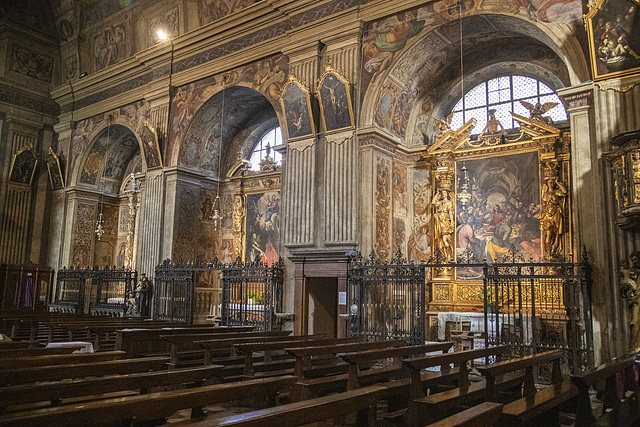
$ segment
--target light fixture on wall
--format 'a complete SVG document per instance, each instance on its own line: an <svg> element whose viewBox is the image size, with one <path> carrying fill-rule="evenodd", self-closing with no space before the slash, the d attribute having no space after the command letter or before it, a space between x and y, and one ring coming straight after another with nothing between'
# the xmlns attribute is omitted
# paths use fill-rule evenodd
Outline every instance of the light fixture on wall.
<svg viewBox="0 0 640 427"><path fill-rule="evenodd" d="M210 215L210 219L213 220L214 231L217 231L220 224L224 217L220 214L221 201L220 196L221 164L221 157L223 138L224 115L224 111L225 91L223 87L222 94L222 100L220 126L220 135L218 147L218 171L217 194L212 206L212 214Z"/></svg>
<svg viewBox="0 0 640 427"><path fill-rule="evenodd" d="M95 233L99 241L104 233L104 220L103 216L104 194L104 171L101 179L102 181L102 190L100 196L100 211L96 222L96 226ZM110 132L111 116L109 116L107 126L107 148L110 144Z"/></svg>
<svg viewBox="0 0 640 427"><path fill-rule="evenodd" d="M468 170L464 162L461 168L461 174L463 175L458 177L458 192L457 197L464 207L468 203L471 198L471 195L469 191L469 181Z"/></svg>

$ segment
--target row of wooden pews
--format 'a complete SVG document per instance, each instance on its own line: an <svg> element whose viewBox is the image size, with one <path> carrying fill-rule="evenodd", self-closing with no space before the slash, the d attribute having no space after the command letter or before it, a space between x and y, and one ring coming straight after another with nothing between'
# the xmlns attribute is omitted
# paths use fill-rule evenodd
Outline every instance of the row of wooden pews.
<svg viewBox="0 0 640 427"><path fill-rule="evenodd" d="M559 410L575 414L575 426L598 425L634 425L640 413L634 356L614 361L577 376L564 377L560 368L562 352L558 350L507 360L508 348L503 346L449 353L452 342L410 346L405 341L363 342L354 338L330 339L317 335L292 336L287 332L260 332L245 327L124 328L111 333L116 336L116 350L91 354L39 353L43 348L30 348L28 343L16 348L0 347L0 361L9 361L0 368L0 426L73 425L160 425L178 413L191 418L171 425L295 426L329 419L341 424L376 425L381 422L406 426L421 425L558 425ZM593 414L590 407L589 388L605 380L605 414ZM544 387L534 383L534 368L550 364L551 385ZM476 366L481 376L470 371L470 364L482 357L488 364Z"/></svg>

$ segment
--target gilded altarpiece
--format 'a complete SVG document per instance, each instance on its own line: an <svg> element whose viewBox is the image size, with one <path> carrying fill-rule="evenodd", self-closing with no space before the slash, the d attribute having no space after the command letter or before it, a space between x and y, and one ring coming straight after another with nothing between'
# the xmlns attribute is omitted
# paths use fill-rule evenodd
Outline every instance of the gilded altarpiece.
<svg viewBox="0 0 640 427"><path fill-rule="evenodd" d="M572 253L570 183L570 134L555 127L542 117L525 117L513 114L520 127L520 132L494 138L486 134L476 138L470 135L472 121L453 131L444 119L440 123L441 132L422 154L431 176L432 196L428 209L432 212L431 221L425 225L429 231L426 240L430 240L432 254L427 262L443 264L477 264L472 267L445 267L428 269L428 312L482 312L484 296L482 263L521 262L571 261Z"/></svg>

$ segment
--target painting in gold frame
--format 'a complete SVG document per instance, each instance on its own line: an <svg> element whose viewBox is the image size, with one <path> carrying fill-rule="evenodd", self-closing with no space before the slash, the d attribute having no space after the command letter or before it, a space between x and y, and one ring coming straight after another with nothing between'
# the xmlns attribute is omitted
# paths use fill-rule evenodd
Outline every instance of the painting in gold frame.
<svg viewBox="0 0 640 427"><path fill-rule="evenodd" d="M589 48L593 77L594 81L616 78L640 72L640 23L639 2L635 0L597 0L585 16L585 23L589 40Z"/></svg>
<svg viewBox="0 0 640 427"><path fill-rule="evenodd" d="M15 187L28 188L31 186L33 178L35 174L36 168L38 161L31 146L25 146L15 153L13 157L9 174L9 184Z"/></svg>
<svg viewBox="0 0 640 427"><path fill-rule="evenodd" d="M142 156L145 162L146 168L148 170L163 168L161 154L156 131L145 122L139 134Z"/></svg>
<svg viewBox="0 0 640 427"><path fill-rule="evenodd" d="M315 127L312 110L311 97L309 90L293 76L289 76L289 80L283 90L283 94L280 100L285 117L288 140L312 136L315 134Z"/></svg>
<svg viewBox="0 0 640 427"><path fill-rule="evenodd" d="M325 72L320 78L317 90L319 101L323 128L325 132L329 132L353 128L354 122L350 91L350 83L332 68L328 66Z"/></svg>
<svg viewBox="0 0 640 427"><path fill-rule="evenodd" d="M47 166L51 185L53 190L64 188L64 175L63 175L61 162L58 156L57 156L50 147L49 152L49 156L47 160Z"/></svg>

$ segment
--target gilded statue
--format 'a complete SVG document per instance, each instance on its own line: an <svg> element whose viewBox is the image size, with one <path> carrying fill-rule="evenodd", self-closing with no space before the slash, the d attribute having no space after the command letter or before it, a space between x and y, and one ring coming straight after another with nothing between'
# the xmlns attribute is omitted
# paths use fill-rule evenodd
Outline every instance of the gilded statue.
<svg viewBox="0 0 640 427"><path fill-rule="evenodd" d="M619 272L621 296L627 300L627 305L629 320L629 350L635 352L640 351L640 293L638 288L640 287L640 252L632 252L628 261L623 259L620 263L620 268Z"/></svg>
<svg viewBox="0 0 640 427"><path fill-rule="evenodd" d="M242 195L237 194L235 197L234 203L233 218L234 245L236 253L236 257L242 257L242 252L243 244L242 240L243 234L243 226L245 213L244 208L244 203Z"/></svg>
<svg viewBox="0 0 640 427"><path fill-rule="evenodd" d="M530 113L530 118L538 120L550 125L552 125L553 121L551 117L546 117L542 115L547 112L559 104L555 102L547 102L543 104L538 102L534 105L528 102L524 101L519 101Z"/></svg>
<svg viewBox="0 0 640 427"><path fill-rule="evenodd" d="M451 199L449 190L445 189L440 189L434 197L432 203L434 207L434 232L437 248L444 260L449 260L453 259L454 251L454 237L455 229L454 206Z"/></svg>
<svg viewBox="0 0 640 427"><path fill-rule="evenodd" d="M543 237L545 252L548 256L562 254L562 236L565 230L564 218L565 214L565 202L567 195L567 190L564 184L555 177L547 177L542 192L542 210L540 214L540 219Z"/></svg>

